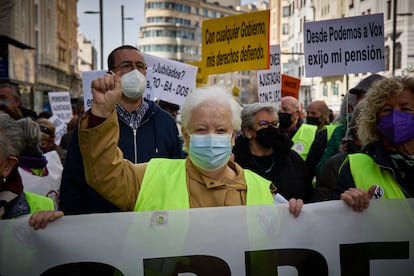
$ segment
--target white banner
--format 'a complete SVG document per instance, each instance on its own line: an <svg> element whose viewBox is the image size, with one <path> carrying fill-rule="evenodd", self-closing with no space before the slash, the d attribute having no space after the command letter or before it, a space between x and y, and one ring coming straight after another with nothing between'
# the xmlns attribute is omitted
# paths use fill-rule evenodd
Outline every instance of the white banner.
<svg viewBox="0 0 414 276"><path fill-rule="evenodd" d="M269 102L280 103L281 99L281 78L280 55L280 45L270 45L269 54L270 67L266 70L257 70L258 94L259 102Z"/></svg>
<svg viewBox="0 0 414 276"><path fill-rule="evenodd" d="M147 74L147 89L151 90L150 94L154 97L169 102L182 106L186 97L196 88L196 78L198 67L184 63L143 53L142 54L148 67Z"/></svg>
<svg viewBox="0 0 414 276"><path fill-rule="evenodd" d="M28 217L0 221L0 275L40 275L45 272L69 275L116 275L112 269L116 268L123 275L323 275L399 275L414 276L414 199L404 200L371 200L370 208L361 213L355 212L341 201L332 201L305 205L302 214L296 219L288 213L287 204L271 205L204 208L174 211L160 211L136 213L132 212L70 216L66 216L48 225L46 229L36 231L28 227ZM110 273L101 272L109 267Z"/></svg>
<svg viewBox="0 0 414 276"><path fill-rule="evenodd" d="M346 18L304 23L304 41L305 69L306 77L321 76L340 75L350 73L376 72L385 70L384 29L384 23L383 14L374 14Z"/></svg>

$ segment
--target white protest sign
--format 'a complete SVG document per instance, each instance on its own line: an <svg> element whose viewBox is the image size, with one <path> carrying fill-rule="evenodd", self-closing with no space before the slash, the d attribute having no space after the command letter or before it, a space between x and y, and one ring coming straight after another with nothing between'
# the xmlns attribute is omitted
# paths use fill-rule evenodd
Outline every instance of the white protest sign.
<svg viewBox="0 0 414 276"><path fill-rule="evenodd" d="M0 247L3 253L0 257L0 275L92 275L93 269L107 269L107 273L98 273L102 275L274 275L286 276L309 275L368 275L383 276L387 275L414 276L414 199L400 200L371 200L369 208L361 212L355 212L341 200L305 204L299 217L295 218L288 213L288 204L200 208L170 211L131 212L66 216L49 224L46 229L34 230L29 227L28 217L0 221Z"/></svg>
<svg viewBox="0 0 414 276"><path fill-rule="evenodd" d="M49 118L48 120L53 123L53 124L55 127L55 144L58 145L60 144L60 141L62 137L67 131L67 122L64 121L59 118L58 116L54 114L54 115Z"/></svg>
<svg viewBox="0 0 414 276"><path fill-rule="evenodd" d="M257 70L258 94L258 98L261 103L265 102L269 102L280 103L281 99L281 80L280 57L280 45L270 45L269 56L270 65L269 69L263 70Z"/></svg>
<svg viewBox="0 0 414 276"><path fill-rule="evenodd" d="M374 14L338 19L328 20L313 22L306 22L304 25L304 43L305 69L306 77L338 75L353 73L376 72L385 70L384 29L384 23L383 14Z"/></svg>
<svg viewBox="0 0 414 276"><path fill-rule="evenodd" d="M153 92L151 88L150 80L151 80L153 75L153 71L151 68L147 68L146 75L146 86L144 91L143 96L145 99L153 101L155 98Z"/></svg>
<svg viewBox="0 0 414 276"><path fill-rule="evenodd" d="M142 54L148 67L147 74L152 70L151 80L148 76L149 87L152 91L152 95L157 98L182 106L187 95L188 95L196 88L196 78L198 67L164 58L154 56L143 53Z"/></svg>
<svg viewBox="0 0 414 276"><path fill-rule="evenodd" d="M89 109L91 108L93 99L91 88L91 83L93 80L98 78L104 75L108 71L102 70L94 70L90 71L82 71L82 84L83 88L84 108L85 112Z"/></svg>
<svg viewBox="0 0 414 276"><path fill-rule="evenodd" d="M73 114L71 102L70 95L68 91L64 91L62 92L50 92L48 93L49 99L50 104L53 115L56 115L62 121L66 123L70 121L73 116Z"/></svg>

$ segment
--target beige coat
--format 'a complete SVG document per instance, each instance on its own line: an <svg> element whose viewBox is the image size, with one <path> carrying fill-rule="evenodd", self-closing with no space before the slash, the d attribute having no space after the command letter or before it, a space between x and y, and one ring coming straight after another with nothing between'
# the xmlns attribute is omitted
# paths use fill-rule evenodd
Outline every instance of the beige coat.
<svg viewBox="0 0 414 276"><path fill-rule="evenodd" d="M119 138L119 129L116 111L111 116L99 125L93 128L88 128L89 112L80 120L79 127L79 142L85 169L85 174L88 184L103 196L121 209L127 211L133 211L134 207L145 172L147 163L135 164L123 158L123 154L117 146L117 142ZM190 199L190 208L204 207L227 206L246 205L246 184L243 169L238 165L231 161L227 164L236 172L236 177L232 179L225 177L219 181L216 181L199 173L194 167L187 156L186 166L187 176L187 183ZM163 183L153 183L162 189Z"/></svg>

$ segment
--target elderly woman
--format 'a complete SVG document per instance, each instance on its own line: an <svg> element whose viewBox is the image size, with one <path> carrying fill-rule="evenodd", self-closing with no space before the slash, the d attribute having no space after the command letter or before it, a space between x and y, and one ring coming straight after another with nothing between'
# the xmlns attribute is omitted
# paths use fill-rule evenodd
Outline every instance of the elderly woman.
<svg viewBox="0 0 414 276"><path fill-rule="evenodd" d="M273 200L268 181L256 174L246 171L230 160L236 132L240 127L240 107L230 94L220 87L214 87L197 89L187 97L182 110L182 129L184 145L188 152L187 159L151 159L148 163L134 164L125 160L117 145L119 130L115 106L121 96L121 78L118 73L114 75L108 74L92 82L93 103L90 111L79 122L79 138L88 184L121 209L139 211L180 209L206 207L263 204L272 204ZM289 203L289 209L295 216L299 215L303 201L291 199Z"/></svg>
<svg viewBox="0 0 414 276"><path fill-rule="evenodd" d="M44 227L48 222L62 216L63 212L54 212L53 200L30 192L25 192L18 170L18 163L21 150L25 147L23 132L17 121L11 118L6 114L0 114L0 173L2 177L2 181L0 181L0 219L7 219L16 218L28 214L33 214L30 220L31 225L36 229ZM39 211L41 210L50 210L48 211Z"/></svg>
<svg viewBox="0 0 414 276"><path fill-rule="evenodd" d="M293 142L286 136L280 133L278 127L278 120L277 109L275 105L271 103L254 103L244 107L242 111L242 121L241 125L242 131L242 135L237 138L236 143L233 149L234 157L235 162L244 168L249 169L272 182L278 193L287 198L299 198L306 201L310 199L312 192L312 187L311 180L304 161L298 153L291 149Z"/></svg>
<svg viewBox="0 0 414 276"><path fill-rule="evenodd" d="M363 153L352 154L348 156L348 162L343 166L338 179L337 190L338 195L355 210L361 211L369 206L369 198L405 198L414 197L414 77L391 77L379 81L365 94L366 106L362 109L358 122L358 135L363 147Z"/></svg>
<svg viewBox="0 0 414 276"><path fill-rule="evenodd" d="M22 179L26 191L33 192L53 199L57 210L58 207L58 200L61 178L63 167L60 162L59 156L56 151L50 151L46 153L43 153L40 147L40 142L41 132L38 124L30 118L26 117L19 120L18 121L23 131L25 139L25 148L21 151L19 161L19 173Z"/></svg>

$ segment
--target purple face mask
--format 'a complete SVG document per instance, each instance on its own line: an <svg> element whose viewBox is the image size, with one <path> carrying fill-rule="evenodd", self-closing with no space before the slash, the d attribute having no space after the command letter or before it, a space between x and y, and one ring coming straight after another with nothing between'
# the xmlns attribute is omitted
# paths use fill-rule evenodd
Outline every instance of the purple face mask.
<svg viewBox="0 0 414 276"><path fill-rule="evenodd" d="M377 125L378 131L387 139L395 145L400 145L405 143L413 139L414 139L414 114L409 113L396 110L393 110L392 112L382 117Z"/></svg>

